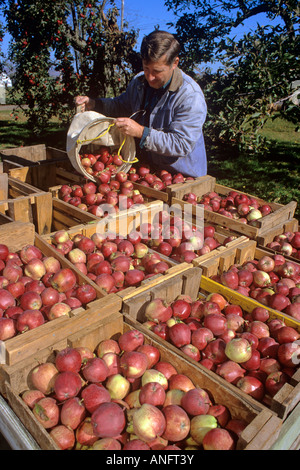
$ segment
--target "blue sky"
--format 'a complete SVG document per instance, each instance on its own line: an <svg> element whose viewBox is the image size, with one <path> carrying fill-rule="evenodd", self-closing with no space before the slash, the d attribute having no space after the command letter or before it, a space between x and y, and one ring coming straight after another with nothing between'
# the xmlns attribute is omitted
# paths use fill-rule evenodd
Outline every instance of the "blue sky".
<svg viewBox="0 0 300 470"><path fill-rule="evenodd" d="M160 29L167 29L167 23L175 18L172 12L168 12L167 8L164 5L164 0L124 0L124 21L128 21L129 28L135 28L140 30L139 39L139 44L144 35L149 33L154 29L156 25L159 25ZM9 40L8 35L6 35L1 46L3 51L6 52ZM116 6L121 9L122 0L116 0ZM0 13L0 21L4 21ZM170 32L172 32L169 28Z"/></svg>
<svg viewBox="0 0 300 470"><path fill-rule="evenodd" d="M175 17L171 10L169 12L164 4L164 0L124 0L124 20L127 21L129 28L134 28L139 30L139 37L137 47L138 49L143 36L149 33L157 26L161 29L166 29L171 32L175 32L167 26L167 23L173 21ZM249 29L255 29L258 21L262 25L266 24L267 22L264 15L258 15L253 19L249 19L244 26L239 27L235 32L237 38L241 37L244 33L249 31ZM7 52L9 37L6 35L2 44L1 44L3 52ZM116 6L121 10L122 0L115 0ZM1 20L1 13L0 15L0 22Z"/></svg>

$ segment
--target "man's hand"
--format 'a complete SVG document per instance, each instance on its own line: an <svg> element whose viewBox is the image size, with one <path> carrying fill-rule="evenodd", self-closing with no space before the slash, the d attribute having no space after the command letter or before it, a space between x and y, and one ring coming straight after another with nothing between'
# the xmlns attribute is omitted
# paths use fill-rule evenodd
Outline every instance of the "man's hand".
<svg viewBox="0 0 300 470"><path fill-rule="evenodd" d="M75 99L75 104L77 108L79 107L81 112L93 110L95 107L95 100L92 99L87 96L77 96Z"/></svg>
<svg viewBox="0 0 300 470"><path fill-rule="evenodd" d="M132 137L141 138L143 134L144 126L142 126L135 121L129 118L117 118L115 121L116 126L118 127L120 131L124 134Z"/></svg>

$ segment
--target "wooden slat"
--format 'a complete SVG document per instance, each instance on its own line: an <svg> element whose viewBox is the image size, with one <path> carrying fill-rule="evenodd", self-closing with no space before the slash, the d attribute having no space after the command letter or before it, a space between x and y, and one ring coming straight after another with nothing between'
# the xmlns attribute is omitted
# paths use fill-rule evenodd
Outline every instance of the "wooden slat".
<svg viewBox="0 0 300 470"><path fill-rule="evenodd" d="M197 178L193 181L188 181L181 184L180 183L171 185L166 188L166 192L170 195L170 199L173 198L182 199L185 194L190 193L194 193L198 196L202 195L206 193L214 190L216 183L216 178L208 175L201 177Z"/></svg>
<svg viewBox="0 0 300 470"><path fill-rule="evenodd" d="M7 245L11 252L16 252L20 250L28 244L34 244L35 236L35 226L31 223L26 223L19 221L13 221L13 222L0 226L0 243Z"/></svg>
<svg viewBox="0 0 300 470"><path fill-rule="evenodd" d="M270 450L299 450L300 446L300 442L299 438L300 438L299 432L300 426L300 402L295 409L288 417L283 423L279 434L275 442L271 446Z"/></svg>
<svg viewBox="0 0 300 470"><path fill-rule="evenodd" d="M265 247L268 243L272 242L276 236L282 234L286 232L294 232L298 231L299 227L299 223L297 219L293 218L292 218L283 223L281 223L271 229L268 229L260 232L257 237L257 241L258 245L263 246Z"/></svg>
<svg viewBox="0 0 300 470"><path fill-rule="evenodd" d="M10 385L6 383L6 394L11 406L25 427L25 428L29 430L32 436L38 443L41 449L54 450L60 450L45 428L41 426L39 422L31 412L29 416L29 411L28 407L22 399L15 393Z"/></svg>
<svg viewBox="0 0 300 470"><path fill-rule="evenodd" d="M52 197L51 193L45 193L47 192L36 195L35 199L34 210L34 219L36 223L36 227L37 233L41 234L45 234L51 232L52 226Z"/></svg>

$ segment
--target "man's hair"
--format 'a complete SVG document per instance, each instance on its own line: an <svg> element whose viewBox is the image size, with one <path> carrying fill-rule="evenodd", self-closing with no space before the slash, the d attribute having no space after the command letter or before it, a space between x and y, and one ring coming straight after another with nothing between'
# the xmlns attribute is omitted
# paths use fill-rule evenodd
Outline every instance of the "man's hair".
<svg viewBox="0 0 300 470"><path fill-rule="evenodd" d="M141 46L141 55L142 59L146 62L155 62L159 60L162 56L166 55L166 61L168 65L172 65L176 58L179 54L180 50L180 44L172 34L164 31L155 30L151 33L143 38Z"/></svg>

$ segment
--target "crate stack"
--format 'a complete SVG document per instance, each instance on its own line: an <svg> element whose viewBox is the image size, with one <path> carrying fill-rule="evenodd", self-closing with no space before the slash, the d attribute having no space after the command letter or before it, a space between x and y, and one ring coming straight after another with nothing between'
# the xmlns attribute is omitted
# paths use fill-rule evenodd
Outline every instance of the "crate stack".
<svg viewBox="0 0 300 470"><path fill-rule="evenodd" d="M256 224L248 224L204 208L199 222L198 206L188 201L187 194L193 193L199 202L205 195L213 192L224 197L234 190L217 183L215 177L207 176L170 185L159 190L137 182L133 183L136 192L144 197L143 207L138 206L119 211L105 221L100 217L61 200L62 185L83 185L88 181L74 170L65 152L42 145L0 151L3 168L0 178L0 244L6 245L11 253L20 253L26 246L36 247L42 254L42 259L49 258L55 259L62 269L71 271L76 279L76 286L92 286L95 292L94 300L76 308L71 308L68 314L60 316L1 342L0 387L0 431L13 449L56 450L61 449L53 435L22 398L24 392L32 387L31 379L33 371L43 363L55 365L58 353L69 348L87 348L96 358L99 345L108 339L117 344L125 333L132 333L158 352L161 363L172 365L175 375L183 380L184 385L177 385L181 397L190 390L206 390L210 399L210 407L222 409L228 413L227 422L243 423L241 430L233 435L233 449L240 450L300 449L299 425L300 415L299 355L295 360L295 367L286 367L287 380L277 393L264 395L259 398L222 376L219 371L222 361L209 365L193 356L184 348L178 346L169 338L168 329L178 323L187 323L191 334L204 324L203 313L197 315L196 310L218 296L218 301L239 308L243 316L243 329L251 320L251 313L259 307L267 311L268 321L275 321L300 333L300 318L267 305L266 301L243 294L242 290L229 288L221 282L221 276L234 267L238 269L247 262L257 264L261 259L278 255L278 246L271 243L298 231L298 222L295 217L296 201L286 205L258 200L260 205L269 204L272 212L258 220ZM216 246L210 252L201 254L195 249L196 255L187 261L179 257L159 254L166 267L162 272L154 271L136 285L124 285L109 292L99 286L93 276L69 258L68 253L57 247L55 236L60 231L65 234L75 249L74 241L114 232L126 239L132 230L139 232L145 224L153 225L170 208L189 213L193 230L199 231L208 226L213 227ZM187 450L197 451L203 449L203 440L196 441L190 432L180 439L170 439L162 432L153 440L140 437L137 424L133 427L133 415L141 406L136 397L142 382L131 379L127 395L114 399L126 417L126 426L119 436L112 436L104 442L100 434L93 442L85 446L74 440L73 449L122 450L127 442L139 440L151 450ZM194 306L195 312L187 321L170 321L165 329L160 331L156 328L158 321L150 322L147 313L148 305L159 299L170 306L179 298ZM300 277L300 260L294 252L283 256L287 262L293 263ZM148 243L147 255L154 255L158 252L156 244ZM92 412L88 411L82 421L91 419ZM174 395L172 406L181 405ZM164 392L170 391L170 376ZM217 427L227 429L219 419ZM87 380L82 387L89 385Z"/></svg>

